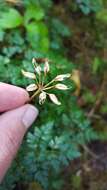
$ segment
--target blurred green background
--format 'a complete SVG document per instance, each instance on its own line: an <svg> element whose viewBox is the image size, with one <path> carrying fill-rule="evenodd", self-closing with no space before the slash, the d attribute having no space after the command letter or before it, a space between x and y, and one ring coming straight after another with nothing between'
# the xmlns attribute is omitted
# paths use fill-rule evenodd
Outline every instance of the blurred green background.
<svg viewBox="0 0 107 190"><path fill-rule="evenodd" d="M72 90L65 92L56 92L63 105L58 107L47 101L43 106L39 106L37 102L34 104L39 108L40 112L37 122L33 126L25 137L19 152L0 187L0 190L58 190L83 190L87 189L92 190L104 190L107 185L107 168L106 164L107 158L106 142L107 136L107 4L106 0L18 0L0 0L0 81L19 86L24 88L28 85L30 81L24 78L21 73L21 69L32 71L32 66L31 61L33 57L40 58L48 58L52 61L50 65L51 67L51 72L48 77L50 79L58 74L67 73L73 73L74 81L72 80L68 83L72 86ZM77 93L75 94L75 89Z"/></svg>

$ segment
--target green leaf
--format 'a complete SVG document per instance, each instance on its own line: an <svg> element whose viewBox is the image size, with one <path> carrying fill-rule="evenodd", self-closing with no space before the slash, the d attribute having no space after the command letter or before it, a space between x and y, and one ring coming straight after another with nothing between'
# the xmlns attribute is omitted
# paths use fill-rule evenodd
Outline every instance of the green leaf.
<svg viewBox="0 0 107 190"><path fill-rule="evenodd" d="M41 22L37 23L35 22L34 22L30 23L30 24L26 26L27 32L28 41L29 41L32 47L37 49L37 50L41 52L45 52L48 51L49 47L49 43L48 30L45 24Z"/></svg>
<svg viewBox="0 0 107 190"><path fill-rule="evenodd" d="M1 43L4 39L5 32L2 30L0 30L0 41Z"/></svg>
<svg viewBox="0 0 107 190"><path fill-rule="evenodd" d="M37 7L33 6L29 5L31 6L28 6L25 13L24 18L25 25L28 24L29 21L33 19L37 21L38 21L44 18L44 12L42 8L41 7Z"/></svg>
<svg viewBox="0 0 107 190"><path fill-rule="evenodd" d="M72 181L73 187L76 189L80 189L80 188L82 184L82 180L81 175L73 175L71 179Z"/></svg>
<svg viewBox="0 0 107 190"><path fill-rule="evenodd" d="M103 9L103 10L99 12L96 14L96 18L101 21L107 23L107 9Z"/></svg>
<svg viewBox="0 0 107 190"><path fill-rule="evenodd" d="M95 57L92 67L93 74L96 74L98 71L102 63L102 61L97 57Z"/></svg>
<svg viewBox="0 0 107 190"><path fill-rule="evenodd" d="M21 25L23 21L23 19L19 12L15 9L11 8L9 8L7 12L0 12L0 28L7 29L9 29L17 27Z"/></svg>
<svg viewBox="0 0 107 190"><path fill-rule="evenodd" d="M106 114L107 112L107 102L106 104L101 106L101 112L102 114Z"/></svg>
<svg viewBox="0 0 107 190"><path fill-rule="evenodd" d="M84 5L80 5L80 7L82 11L85 15L88 15L89 14L91 10L90 11L90 7Z"/></svg>
<svg viewBox="0 0 107 190"><path fill-rule="evenodd" d="M53 19L52 20L52 29L54 30L60 35L64 37L69 37L71 35L71 31L70 31L69 27L68 27L60 20L55 18Z"/></svg>

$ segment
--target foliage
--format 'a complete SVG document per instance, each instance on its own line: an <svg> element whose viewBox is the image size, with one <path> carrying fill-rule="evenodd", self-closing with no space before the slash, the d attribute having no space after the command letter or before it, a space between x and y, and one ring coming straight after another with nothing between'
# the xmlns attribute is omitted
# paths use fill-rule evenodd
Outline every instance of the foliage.
<svg viewBox="0 0 107 190"><path fill-rule="evenodd" d="M71 98L71 104L68 106L73 107L71 111L70 108L68 114L62 112L67 109L65 104L62 111L58 108L54 109L53 114L51 110L52 106L48 105L48 111L52 113L49 114L45 108L44 111L40 116L39 120L46 117L51 121L44 121L44 125L40 126L36 126L35 129L28 133L27 138L28 147L24 144L19 156L13 166L11 170L10 176L15 173L15 166L18 162L19 167L17 169L17 175L14 180L17 181L17 179L21 183L23 178L23 183L26 182L38 181L45 189L49 189L50 187L53 189L57 189L63 182L59 176L61 172L63 167L68 165L71 160L78 158L81 154L80 149L80 145L85 144L83 143L88 142L91 140L96 139L96 135L93 131L88 120L86 120L83 113L75 104L76 103L74 98ZM56 112L58 117L56 119ZM7 175L7 182L9 179ZM50 120L53 119L53 121ZM10 187L10 181L9 184Z"/></svg>
<svg viewBox="0 0 107 190"><path fill-rule="evenodd" d="M35 123L26 137L17 157L2 184L0 190L11 190L15 188L17 183L23 184L27 184L38 181L41 185L43 189L60 189L62 184L64 183L61 173L66 166L68 166L71 161L81 156L81 149L82 145L88 143L93 140L98 139L98 136L91 126L90 120L86 118L84 113L77 103L77 99L73 94L76 87L72 80L70 83L72 89L64 94L57 92L63 105L57 107L50 103L46 102L46 104L40 108L36 102L35 105L40 109L40 114L36 123ZM23 68L32 71L32 67L31 63L32 57L48 57L51 61L52 72L49 76L49 80L58 74L70 72L77 66L65 57L69 56L68 54L69 46L68 49L64 45L65 41L69 44L74 35L69 26L66 26L62 20L51 13L53 10L53 2L49 0L24 0L23 3L15 6L3 3L0 12L0 47L1 45L0 54L0 81L24 87L30 83L21 75L21 69ZM74 1L75 6L80 8L82 12L86 15L90 13L99 11L102 5L102 1L98 0L94 1L90 0L85 1L83 0ZM101 71L102 61L96 56L94 59L92 66L92 73L96 75ZM83 97L86 102L93 104L96 100L96 98L90 90L86 90ZM102 107L103 112L107 109ZM89 21L92 19L89 16ZM96 14L94 19L96 19ZM76 58L78 58L78 54Z"/></svg>
<svg viewBox="0 0 107 190"><path fill-rule="evenodd" d="M87 15L92 12L98 12L100 9L101 11L101 9L103 6L103 1L101 0L93 0L95 1L91 0L76 0L77 3L82 12L86 15Z"/></svg>

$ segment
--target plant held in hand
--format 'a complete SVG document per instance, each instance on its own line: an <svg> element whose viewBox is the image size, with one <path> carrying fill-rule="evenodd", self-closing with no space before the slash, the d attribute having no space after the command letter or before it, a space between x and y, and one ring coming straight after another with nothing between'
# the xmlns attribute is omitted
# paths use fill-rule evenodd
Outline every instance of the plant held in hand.
<svg viewBox="0 0 107 190"><path fill-rule="evenodd" d="M51 93L48 93L48 90L53 89L65 90L70 89L64 84L58 82L60 82L66 79L71 77L71 75L70 73L58 75L56 77L46 84L45 85L45 81L46 77L50 70L49 60L46 58L42 60L43 64L44 62L43 69L42 66L38 64L39 60L38 62L34 57L32 60L32 63L34 67L34 73L23 71L25 70L22 70L22 74L26 77L34 80L34 83L30 84L26 89L27 91L32 92L34 91L34 93L31 97L30 100L34 99L38 94L39 98L39 104L43 104L48 96L52 102L58 105L62 104L61 103L58 99L55 94Z"/></svg>

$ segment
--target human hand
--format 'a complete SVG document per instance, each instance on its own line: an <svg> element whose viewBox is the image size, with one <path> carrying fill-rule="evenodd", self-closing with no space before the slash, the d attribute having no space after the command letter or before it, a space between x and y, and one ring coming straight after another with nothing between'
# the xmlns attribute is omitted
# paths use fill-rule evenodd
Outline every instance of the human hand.
<svg viewBox="0 0 107 190"><path fill-rule="evenodd" d="M28 94L24 89L7 84L3 83L0 83L0 113L4 113L0 115L0 182L1 182L6 172L10 166L12 161L14 158L16 154L24 136L28 128L29 128L36 118L38 114L38 110L36 108L29 104L23 105L29 100L29 96Z"/></svg>

